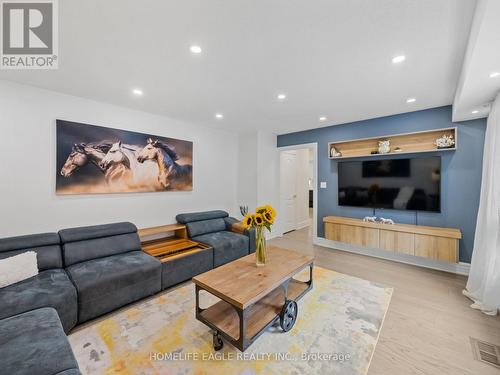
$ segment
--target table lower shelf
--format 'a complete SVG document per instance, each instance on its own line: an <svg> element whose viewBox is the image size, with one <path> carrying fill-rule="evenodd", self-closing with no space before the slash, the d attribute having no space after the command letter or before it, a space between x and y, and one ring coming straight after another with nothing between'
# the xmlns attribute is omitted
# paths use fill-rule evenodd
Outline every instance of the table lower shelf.
<svg viewBox="0 0 500 375"><path fill-rule="evenodd" d="M285 292L283 287L279 287L262 299L251 306L248 315L245 336L251 339L257 334L273 320L275 319L282 309L285 299ZM204 319L210 322L235 340L239 340L239 334L240 324L239 317L235 309L228 303L222 300L202 311L200 314ZM305 292L310 286L308 283L292 279L288 286L288 299L295 300Z"/></svg>

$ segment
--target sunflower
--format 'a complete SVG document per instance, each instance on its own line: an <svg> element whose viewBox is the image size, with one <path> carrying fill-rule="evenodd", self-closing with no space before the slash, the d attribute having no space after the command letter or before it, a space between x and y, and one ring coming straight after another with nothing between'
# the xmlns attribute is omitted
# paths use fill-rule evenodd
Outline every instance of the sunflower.
<svg viewBox="0 0 500 375"><path fill-rule="evenodd" d="M260 206L256 208L255 212L258 213L263 214L266 210L265 206Z"/></svg>
<svg viewBox="0 0 500 375"><path fill-rule="evenodd" d="M265 211L269 213L273 219L273 221L276 216L276 212L274 208L270 205L265 205L267 206L264 206Z"/></svg>
<svg viewBox="0 0 500 375"><path fill-rule="evenodd" d="M260 226L264 224L264 216L260 213L256 213L254 219L255 225Z"/></svg>
<svg viewBox="0 0 500 375"><path fill-rule="evenodd" d="M244 218L242 224L243 222L243 225L247 230L251 228L254 224L254 215L247 213Z"/></svg>
<svg viewBox="0 0 500 375"><path fill-rule="evenodd" d="M271 212L266 210L263 215L263 216L265 220L268 224L273 224L274 222L274 218L271 213Z"/></svg>

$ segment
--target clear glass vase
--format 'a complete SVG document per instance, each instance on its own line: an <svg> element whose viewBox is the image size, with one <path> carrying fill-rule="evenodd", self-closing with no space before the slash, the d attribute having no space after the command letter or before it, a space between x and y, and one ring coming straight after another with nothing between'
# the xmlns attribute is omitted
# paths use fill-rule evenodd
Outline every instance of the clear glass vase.
<svg viewBox="0 0 500 375"><path fill-rule="evenodd" d="M267 258L267 250L266 241L264 233L264 228L263 226L260 226L256 227L256 265L259 266L263 266L266 264Z"/></svg>

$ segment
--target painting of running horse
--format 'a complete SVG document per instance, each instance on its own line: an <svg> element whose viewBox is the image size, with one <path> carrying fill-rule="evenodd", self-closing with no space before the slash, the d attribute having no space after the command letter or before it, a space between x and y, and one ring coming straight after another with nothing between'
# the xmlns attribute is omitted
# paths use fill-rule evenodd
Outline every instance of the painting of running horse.
<svg viewBox="0 0 500 375"><path fill-rule="evenodd" d="M56 124L57 148L57 164L56 193L62 195L173 191L189 191L193 189L192 167L193 159L193 143L188 141L87 124L58 120Z"/></svg>

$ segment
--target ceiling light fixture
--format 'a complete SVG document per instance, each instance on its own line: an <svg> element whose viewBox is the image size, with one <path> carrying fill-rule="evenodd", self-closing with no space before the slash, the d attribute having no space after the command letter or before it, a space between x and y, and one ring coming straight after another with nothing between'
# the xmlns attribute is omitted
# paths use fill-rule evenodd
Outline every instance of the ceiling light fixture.
<svg viewBox="0 0 500 375"><path fill-rule="evenodd" d="M137 96L141 96L143 95L143 91L141 89L137 88L132 90L133 94Z"/></svg>
<svg viewBox="0 0 500 375"><path fill-rule="evenodd" d="M196 45L192 45L190 48L190 51L194 54L200 54L202 51L201 47Z"/></svg>
<svg viewBox="0 0 500 375"><path fill-rule="evenodd" d="M494 72L489 75L490 78L494 78L500 76L500 72Z"/></svg>
<svg viewBox="0 0 500 375"><path fill-rule="evenodd" d="M320 116L322 117L319 117L319 121L322 122L326 121L327 119L328 118L324 116Z"/></svg>
<svg viewBox="0 0 500 375"><path fill-rule="evenodd" d="M215 116L215 118L220 119L222 119L224 117L223 114L219 113L216 113Z"/></svg>
<svg viewBox="0 0 500 375"><path fill-rule="evenodd" d="M479 110L474 110L470 113L475 114L479 113Z"/></svg>
<svg viewBox="0 0 500 375"><path fill-rule="evenodd" d="M287 96L285 95L287 94L281 93L277 95L277 99L281 101L285 100Z"/></svg>
<svg viewBox="0 0 500 375"><path fill-rule="evenodd" d="M401 55L394 57L392 60L393 63L396 64L400 63L406 60L406 56L402 55Z"/></svg>
<svg viewBox="0 0 500 375"><path fill-rule="evenodd" d="M410 98L406 100L407 103L411 103L416 102L416 98Z"/></svg>

